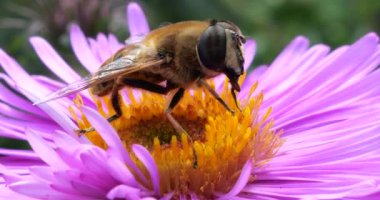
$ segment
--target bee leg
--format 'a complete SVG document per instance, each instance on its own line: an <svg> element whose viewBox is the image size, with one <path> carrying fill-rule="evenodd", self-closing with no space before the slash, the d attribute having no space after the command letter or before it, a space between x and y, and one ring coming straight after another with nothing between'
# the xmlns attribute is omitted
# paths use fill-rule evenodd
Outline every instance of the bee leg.
<svg viewBox="0 0 380 200"><path fill-rule="evenodd" d="M118 89L119 88L115 87L112 89L111 98L112 106L116 113L107 119L110 123L111 122L115 120L120 117L122 113L121 108L119 103L120 99L120 95L118 93ZM95 131L96 130L92 127L89 127L91 128L81 129L76 131L77 134L82 135L83 135L89 132Z"/></svg>
<svg viewBox="0 0 380 200"><path fill-rule="evenodd" d="M177 133L182 134L186 134L189 139L190 139L191 143L193 143L193 141L192 139L182 127L177 120L173 117L171 113L173 108L177 105L183 96L185 90L182 88L180 88L174 95L170 101L168 108L165 111L166 116L175 129ZM193 152L194 158L193 167L195 170L198 166L198 161L197 154L193 146Z"/></svg>
<svg viewBox="0 0 380 200"><path fill-rule="evenodd" d="M112 90L111 96L111 100L112 106L115 112L115 114L108 118L108 122L111 122L117 119L122 115L122 111L120 105L120 96L118 92L118 87L116 86L114 86Z"/></svg>
<svg viewBox="0 0 380 200"><path fill-rule="evenodd" d="M133 87L147 90L153 92L161 94L167 94L169 91L174 89L178 87L178 86L169 81L167 83L166 87L152 83L142 80L133 79L127 78L126 78L122 81L125 85ZM194 143L192 139L182 127L179 123L171 114L172 109L176 106L184 94L184 89L180 88L174 95L170 101L170 102L167 109L165 110L165 114L168 119L175 129L177 133L181 134L183 133L187 135L191 142L192 143ZM193 151L194 159L193 168L196 169L198 165L198 161L196 152L194 148L193 147Z"/></svg>
<svg viewBox="0 0 380 200"><path fill-rule="evenodd" d="M175 129L177 133L181 134L186 132L178 122L171 114L172 109L175 107L183 96L184 94L184 89L182 88L180 88L174 95L170 101L170 102L167 109L166 108L165 113L168 119Z"/></svg>
<svg viewBox="0 0 380 200"><path fill-rule="evenodd" d="M91 132L95 130L93 127L90 127L90 128L75 130L75 131L79 136L83 135L89 132Z"/></svg>
<svg viewBox="0 0 380 200"><path fill-rule="evenodd" d="M165 94L167 93L174 88L177 87L169 82L168 83L166 87L146 81L137 79L125 78L123 79L117 80L118 84L119 85L123 85L121 84L128 86L142 89L161 94ZM120 105L120 96L118 92L119 87L115 86L112 91L112 100L111 98L112 105L116 113L116 114L108 118L108 121L111 122L115 120L121 116L122 115L122 111Z"/></svg>
<svg viewBox="0 0 380 200"><path fill-rule="evenodd" d="M117 80L118 83L113 87L111 95L111 100L112 106L115 111L115 114L108 118L108 122L111 122L117 119L121 116L122 116L122 111L120 105L120 96L118 92L119 87L118 86L118 85L123 84L127 86L138 88L161 94L166 94L171 90L177 87L179 87L172 83L168 81L166 87L157 84L151 83L147 81L135 79L125 78L121 80ZM85 134L89 132L94 131L94 127L90 127L90 128L78 130L77 133L80 134Z"/></svg>
<svg viewBox="0 0 380 200"><path fill-rule="evenodd" d="M198 84L204 87L219 101L229 112L234 113L235 113L235 110L232 110L227 104L219 95L204 79L199 79L198 82ZM235 99L236 99L236 95L233 95Z"/></svg>
<svg viewBox="0 0 380 200"><path fill-rule="evenodd" d="M171 90L178 87L170 82L167 83L166 87L156 84L147 81L136 79L125 78L122 82L124 85L132 87L137 88L143 89L148 91L160 94L166 94Z"/></svg>
<svg viewBox="0 0 380 200"><path fill-rule="evenodd" d="M167 83L166 87L152 83L142 80L126 78L122 81L125 85L133 87L147 90L151 92L162 94L166 94L171 90L178 87L177 85L170 83L172 82L167 82ZM184 92L184 88L180 88L175 94L172 98L167 109L166 108L165 113L171 123L178 133L182 133L186 132L180 125L173 117L170 113L171 113L172 110L178 103L183 96Z"/></svg>

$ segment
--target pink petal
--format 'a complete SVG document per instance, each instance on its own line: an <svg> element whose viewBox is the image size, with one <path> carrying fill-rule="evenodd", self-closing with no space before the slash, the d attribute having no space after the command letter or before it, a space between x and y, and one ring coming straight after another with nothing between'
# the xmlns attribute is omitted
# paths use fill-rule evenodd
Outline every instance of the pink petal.
<svg viewBox="0 0 380 200"><path fill-rule="evenodd" d="M73 195L61 193L57 191L54 191L48 184L39 182L29 181L21 181L16 183L9 185L9 188L18 193L22 194L39 199L75 199L79 197L75 195Z"/></svg>
<svg viewBox="0 0 380 200"><path fill-rule="evenodd" d="M27 130L26 133L27 138L32 148L39 156L42 160L52 167L58 169L64 170L69 168L66 164L66 163L62 161L56 151L46 143L42 137L35 133L31 130Z"/></svg>
<svg viewBox="0 0 380 200"><path fill-rule="evenodd" d="M73 148L61 147L56 147L56 151L60 158L61 159L69 166L72 168L76 168L80 169L84 168L83 165L83 164L79 159L77 154L78 154L79 149L86 148L88 144L83 144L82 143L83 147L79 146L74 146Z"/></svg>
<svg viewBox="0 0 380 200"><path fill-rule="evenodd" d="M170 192L166 194L163 194L165 195L161 198L159 199L161 200L171 200L174 195L174 192Z"/></svg>
<svg viewBox="0 0 380 200"><path fill-rule="evenodd" d="M215 86L215 90L220 93L223 88L223 84L224 84L227 78L224 74L220 74L222 75L219 75L214 78L213 79L214 84Z"/></svg>
<svg viewBox="0 0 380 200"><path fill-rule="evenodd" d="M343 46L333 51L323 59L317 64L312 66L310 70L309 70L302 76L297 79L297 84L281 93L282 95L275 96L271 98L266 100L263 104L263 108L267 108L265 107L270 105L270 106L274 107L278 104L287 105L294 101L299 99L289 99L289 96L296 92L300 89L302 89L301 85L302 86L311 79L317 74L324 70L329 65L346 52L349 48L348 46ZM280 113L278 107L275 112L274 115ZM261 77L260 79L265 79L265 74L267 73L264 73ZM308 89L304 95L308 93L309 91ZM258 90L260 91L260 83L259 86ZM270 90L265 91L270 93Z"/></svg>
<svg viewBox="0 0 380 200"><path fill-rule="evenodd" d="M154 190L156 195L158 195L160 194L159 175L157 165L156 165L154 160L148 150L144 147L140 145L136 144L135 143L132 147L132 149L137 158L142 162L148 171L150 175L152 184L153 184L153 190Z"/></svg>
<svg viewBox="0 0 380 200"><path fill-rule="evenodd" d="M241 87L241 92L239 93L248 93L253 84L254 84L258 81L262 74L264 74L268 68L268 66L259 66L256 68L247 75Z"/></svg>
<svg viewBox="0 0 380 200"><path fill-rule="evenodd" d="M88 41L93 54L94 55L96 59L100 61L100 63L103 63L104 61L102 57L101 56L101 50L102 52L101 48L95 39L91 38L89 38Z"/></svg>
<svg viewBox="0 0 380 200"><path fill-rule="evenodd" d="M47 122L45 123L38 123L26 121L22 121L15 119L14 119L7 117L2 117L0 114L0 130L6 131L10 131L7 133L12 134L14 134L14 137L17 137L24 140L25 139L25 135L23 136L18 134L24 134L25 130L25 126L39 132L39 134L45 138L46 139L51 139L52 135L45 130L53 130L60 129L59 127L52 123Z"/></svg>
<svg viewBox="0 0 380 200"><path fill-rule="evenodd" d="M147 20L143 11L140 6L136 3L132 2L133 3L129 3L127 7L127 18L129 30L131 37L139 36L147 34L149 31L149 26Z"/></svg>
<svg viewBox="0 0 380 200"><path fill-rule="evenodd" d="M339 95L334 95L333 91L339 86L346 81L350 72L363 62L376 51L376 44L378 38L373 35L368 34L353 45L343 54L334 61L322 71L316 75L313 76L312 79L305 83L300 83L294 88L295 92L293 93L289 93L286 98L286 102L291 102L277 110L277 112L282 113L287 112L286 117L282 117L281 120L285 120L289 118L295 119L297 115L299 116L302 114L307 112L311 114L310 110L316 112L316 106L321 110L325 110L327 109L326 105L328 104L336 108L337 106L335 101L340 101L346 104L350 103L350 99L355 100L361 92L366 93L367 88L371 88L372 90L376 90L376 87L369 87L373 85L378 73L372 73L371 78L363 79L361 84L358 83L353 86L339 92ZM343 66L337 70L336 66ZM304 101L309 98L312 99L309 101ZM306 104L312 104L311 108ZM310 97L316 96L319 98L312 98ZM328 99L332 99L334 101L328 101ZM324 106L321 105L323 99ZM329 77L328 81L325 77ZM363 85L366 87L358 87ZM337 98L339 97L346 97L344 98ZM301 101L303 104L299 105ZM327 97L326 94L330 94Z"/></svg>
<svg viewBox="0 0 380 200"><path fill-rule="evenodd" d="M66 133L62 131L56 131L54 134L54 139L53 137L54 142L57 147L61 147L64 148L69 146L73 149L78 146L82 143L78 137L75 137Z"/></svg>
<svg viewBox="0 0 380 200"><path fill-rule="evenodd" d="M36 180L44 182L45 181L50 181L54 180L54 176L52 171L50 167L46 166L31 166L29 169L31 174Z"/></svg>
<svg viewBox="0 0 380 200"><path fill-rule="evenodd" d="M5 155L11 156L15 158L19 157L22 158L26 158L37 159L40 157L34 152L30 150L12 149L10 149L0 148L0 154Z"/></svg>
<svg viewBox="0 0 380 200"><path fill-rule="evenodd" d="M124 47L124 44L120 43L114 34L109 34L108 37L109 44L111 48L112 54L116 53L119 50Z"/></svg>
<svg viewBox="0 0 380 200"><path fill-rule="evenodd" d="M39 57L48 68L64 81L67 83L70 83L80 79L80 76L61 58L53 48L47 41L40 37L32 37L31 36L30 41L34 49Z"/></svg>
<svg viewBox="0 0 380 200"><path fill-rule="evenodd" d="M25 112L18 110L20 109L15 109L15 108L7 104L0 102L0 112L3 116L12 118L23 121L28 121L38 123L42 123L46 122L46 119L43 119L30 113Z"/></svg>
<svg viewBox="0 0 380 200"><path fill-rule="evenodd" d="M135 188L125 185L119 185L115 187L110 191L108 192L107 197L109 199L137 199L135 200L140 199L139 193L139 189Z"/></svg>
<svg viewBox="0 0 380 200"><path fill-rule="evenodd" d="M107 180L100 178L102 177L98 176L100 174L96 174L84 172L85 173L80 174L79 178L82 182L87 183L93 186L94 187L99 188L106 192L110 190L110 188L111 188L116 185L119 184L116 180L106 179Z"/></svg>
<svg viewBox="0 0 380 200"><path fill-rule="evenodd" d="M256 52L256 42L254 40L250 39L248 39L244 45L244 56L245 60L244 65L244 70L246 73L248 69L251 65L255 56Z"/></svg>
<svg viewBox="0 0 380 200"><path fill-rule="evenodd" d="M191 200L198 200L201 198L198 198L196 194L192 192L191 194L190 192Z"/></svg>
<svg viewBox="0 0 380 200"><path fill-rule="evenodd" d="M86 69L92 73L96 72L101 65L102 64L94 55L85 36L78 25L74 25L71 27L70 34L70 39L71 45L76 56L80 62Z"/></svg>
<svg viewBox="0 0 380 200"><path fill-rule="evenodd" d="M244 166L238 179L233 187L228 193L221 196L217 199L223 200L232 198L240 193L246 186L251 176L252 170L252 160L248 160Z"/></svg>
<svg viewBox="0 0 380 200"><path fill-rule="evenodd" d="M126 166L126 165L119 160L114 157L110 157L107 162L108 169L109 173L113 176L113 178L124 184L126 184L132 186L139 186L139 183L136 181L134 176Z"/></svg>
<svg viewBox="0 0 380 200"><path fill-rule="evenodd" d="M282 73L278 73L279 71L290 70L285 66L291 66L292 62L297 62L299 57L306 51L309 44L309 41L304 37L299 36L294 39L281 53L273 62L266 72L263 79L261 80L260 81L260 87L264 88L265 89L272 86L272 81L276 81L280 79L281 79Z"/></svg>
<svg viewBox="0 0 380 200"><path fill-rule="evenodd" d="M45 88L32 79L29 74L28 75L17 62L2 50L0 48L0 63L3 68L14 81L16 89L20 91L32 101L34 102L38 101L51 92ZM44 104L39 105L40 108L44 110L47 114L63 127L68 133L72 132L76 127L74 123L64 114L62 112L58 112L58 110L65 111L68 109L64 108L56 102L49 102Z"/></svg>
<svg viewBox="0 0 380 200"><path fill-rule="evenodd" d="M82 163L83 163L84 169L87 173L96 174L98 179L108 184L109 185L113 185L111 184L116 183L115 179L108 173L108 167L106 162L107 158L106 154L102 149L98 148L89 148L89 149L79 154L79 157Z"/></svg>
<svg viewBox="0 0 380 200"><path fill-rule="evenodd" d="M319 62L326 57L329 52L329 48L324 45L315 45L307 51L302 54L297 60L298 61L291 64L286 64L286 70L281 70L281 75L279 75L277 80L273 80L272 85L277 85L266 92L265 95L268 99L275 95L285 90L294 86L294 85L299 83L299 78L304 77L307 72L311 71L311 67L318 65ZM291 76L293 78L287 78Z"/></svg>
<svg viewBox="0 0 380 200"><path fill-rule="evenodd" d="M35 198L28 197L26 196L13 191L7 186L3 184L0 184L0 199L9 199L26 200L35 200Z"/></svg>
<svg viewBox="0 0 380 200"><path fill-rule="evenodd" d="M94 197L98 196L98 198L103 198L108 190L117 183L109 184L108 180L104 180L99 177L98 174L89 173L84 169L77 169L74 167L72 167L71 170L61 171L54 171L54 180L50 183L52 183L51 187L58 191L74 194L86 196L93 199Z"/></svg>
<svg viewBox="0 0 380 200"><path fill-rule="evenodd" d="M99 50L99 54L101 58L101 61L104 62L113 55L113 53L111 49L111 47L105 34L101 33L100 32L97 36L96 41L98 44Z"/></svg>
<svg viewBox="0 0 380 200"><path fill-rule="evenodd" d="M12 128L6 127L0 127L0 133L2 137L7 138L23 140L25 140L25 134L22 132L15 130L10 129Z"/></svg>
<svg viewBox="0 0 380 200"><path fill-rule="evenodd" d="M39 117L44 117L42 118L48 119L48 116L39 109L31 104L30 101L25 100L27 99L22 98L9 90L9 89L0 84L0 100L4 101L2 102L7 102L11 103L14 107L16 107L21 110L24 110L30 113L32 113Z"/></svg>
<svg viewBox="0 0 380 200"><path fill-rule="evenodd" d="M83 111L86 116L91 124L99 133L105 141L109 147L108 150L114 156L121 160L124 160L124 156L128 158L125 160L129 160L128 152L126 150L121 142L121 141L118 135L114 129L109 124L107 120L102 117L99 113L92 109L87 107L83 107Z"/></svg>
<svg viewBox="0 0 380 200"><path fill-rule="evenodd" d="M142 180L146 180L145 176L142 173L134 163L130 157L129 154L124 147L117 133L116 132L106 119L103 118L99 113L88 107L83 106L83 111L93 127L95 128L105 141L108 145L108 150L110 154L121 160L122 160L128 164L138 175Z"/></svg>
<svg viewBox="0 0 380 200"><path fill-rule="evenodd" d="M105 196L105 190L103 190L100 188L93 186L89 183L87 183L75 180L72 180L71 183L72 187L76 189L80 194L89 198L99 199Z"/></svg>
<svg viewBox="0 0 380 200"><path fill-rule="evenodd" d="M74 168L76 167L72 166L71 170L67 170L63 171L62 170L53 172L54 178L54 180L51 180L50 185L50 187L57 191L65 193L80 195L80 192L76 190L71 183L72 180L80 180L81 178L80 176L82 175L81 171Z"/></svg>
<svg viewBox="0 0 380 200"><path fill-rule="evenodd" d="M5 52L1 49L0 50L0 63L5 72L12 78L15 83L14 88L23 91L35 92L33 98L38 97L42 98L50 92L48 90L44 88L33 80L30 76L16 61ZM25 92L24 94L29 97Z"/></svg>
<svg viewBox="0 0 380 200"><path fill-rule="evenodd" d="M8 174L8 172L13 172L17 174L29 175L29 171L27 168L31 166L46 166L46 163L39 159L27 158L16 158L9 156L1 156L0 159L0 163L7 167L7 171L8 170L5 174ZM1 181L1 177L0 175L0 179Z"/></svg>
<svg viewBox="0 0 380 200"><path fill-rule="evenodd" d="M10 184L12 184L20 181L24 181L25 178L23 176L13 173L9 172L9 170L2 170L2 175L5 181L5 183Z"/></svg>

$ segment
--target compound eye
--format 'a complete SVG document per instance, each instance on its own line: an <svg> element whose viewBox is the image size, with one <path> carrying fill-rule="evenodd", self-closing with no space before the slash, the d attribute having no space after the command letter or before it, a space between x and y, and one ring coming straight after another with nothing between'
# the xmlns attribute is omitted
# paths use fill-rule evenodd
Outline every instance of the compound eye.
<svg viewBox="0 0 380 200"><path fill-rule="evenodd" d="M206 67L211 70L217 71L221 71L225 68L226 46L226 34L225 30L222 26L214 24L216 25L209 26L201 35L197 48L197 51L200 62Z"/></svg>

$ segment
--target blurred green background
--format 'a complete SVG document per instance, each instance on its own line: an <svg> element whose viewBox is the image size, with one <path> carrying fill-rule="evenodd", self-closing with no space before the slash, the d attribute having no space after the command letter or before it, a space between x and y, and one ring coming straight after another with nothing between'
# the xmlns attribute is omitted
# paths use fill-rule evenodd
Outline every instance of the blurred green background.
<svg viewBox="0 0 380 200"><path fill-rule="evenodd" d="M255 39L258 44L258 50L255 65L271 62L284 46L297 35L305 35L314 43L326 43L333 47L352 42L367 32L372 31L378 32L380 28L380 0L374 0L276 0L268 0L264 1L254 0L181 0L143 0L137 1L141 4L149 20L151 28L157 27L164 22L173 22L196 19L201 20L214 18L231 20L240 26L244 34ZM0 5L0 47L4 49L17 59L28 71L34 74L48 73L36 56L28 41L29 36L39 35L49 40L63 57L74 66L80 66L71 52L68 37L68 28L71 23L79 23L82 28L88 36L94 36L98 32L113 32L118 36L119 40L123 40L129 36L125 20L125 5L130 1L120 0L32 0L28 1L20 0L1 0Z"/></svg>
<svg viewBox="0 0 380 200"><path fill-rule="evenodd" d="M254 0L168 0L140 0L139 2L142 6L148 18L151 28L154 28L165 22L174 22L186 20L227 19L236 23L242 30L245 35L254 38L258 44L258 49L254 65L258 65L271 62L286 44L298 35L305 35L314 43L324 43L333 47L352 42L369 31L380 32L380 0L268 0L264 1ZM87 36L95 36L97 32L114 32L121 41L129 37L125 18L125 5L130 1L120 0L0 0L0 46L13 56L32 74L44 74L52 76L36 56L28 41L29 36L38 35L44 37L52 44L68 63L75 67L80 66L72 53L68 37L68 31L71 23L78 23ZM16 141L0 140L0 146L24 146L23 142L17 145Z"/></svg>

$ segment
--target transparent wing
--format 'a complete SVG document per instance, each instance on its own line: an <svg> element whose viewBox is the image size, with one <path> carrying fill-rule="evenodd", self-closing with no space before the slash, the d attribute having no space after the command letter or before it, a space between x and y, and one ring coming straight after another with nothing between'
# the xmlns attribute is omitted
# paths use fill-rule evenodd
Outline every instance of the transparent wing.
<svg viewBox="0 0 380 200"><path fill-rule="evenodd" d="M96 81L96 80L92 78L94 77L90 75L83 78L64 87L46 96L42 99L41 99L37 102L34 103L34 105L43 103L60 98L66 96L70 94L76 93L80 91L88 88L92 86Z"/></svg>
<svg viewBox="0 0 380 200"><path fill-rule="evenodd" d="M139 61L134 60L130 55L118 58L108 63L103 65L96 74L87 76L60 89L48 95L44 98L33 104L39 104L60 98L68 95L73 94L101 83L114 79L119 76L128 74L139 71L146 68L159 65L164 63L165 61L157 56L149 56L149 54L143 59L139 59Z"/></svg>

